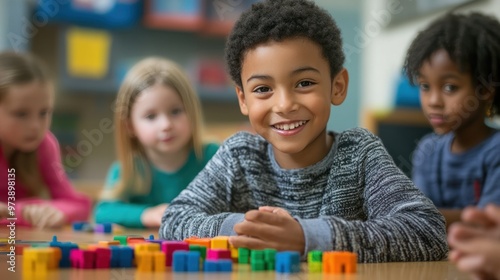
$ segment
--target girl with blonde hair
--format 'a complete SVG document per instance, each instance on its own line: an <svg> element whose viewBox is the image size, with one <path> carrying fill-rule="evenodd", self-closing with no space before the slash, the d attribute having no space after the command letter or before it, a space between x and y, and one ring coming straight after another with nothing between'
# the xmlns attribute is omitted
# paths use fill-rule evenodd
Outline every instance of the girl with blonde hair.
<svg viewBox="0 0 500 280"><path fill-rule="evenodd" d="M51 227L58 227L70 222L88 219L91 207L91 202L89 198L76 192L67 177L62 166L59 145L53 134L49 131L54 103L54 88L41 62L31 55L6 52L0 54L0 187L0 223L9 223L8 218L16 218L16 225L36 226L40 228Z"/></svg>
<svg viewBox="0 0 500 280"><path fill-rule="evenodd" d="M128 227L159 227L161 218L169 202L184 189L205 165L218 149L218 145L213 143L203 144L202 139L202 113L199 99L181 68L171 61L155 57L151 57L138 62L127 74L117 96L115 114L116 144L118 159L109 170L101 201L97 206L95 212L96 223L109 222Z"/></svg>

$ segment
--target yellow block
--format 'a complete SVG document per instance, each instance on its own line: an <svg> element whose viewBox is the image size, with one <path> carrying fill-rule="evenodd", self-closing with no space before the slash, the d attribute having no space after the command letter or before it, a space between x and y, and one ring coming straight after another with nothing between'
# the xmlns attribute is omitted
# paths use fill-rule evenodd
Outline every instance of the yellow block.
<svg viewBox="0 0 500 280"><path fill-rule="evenodd" d="M211 249L222 249L227 250L229 246L229 237L227 236L217 236L211 239Z"/></svg>

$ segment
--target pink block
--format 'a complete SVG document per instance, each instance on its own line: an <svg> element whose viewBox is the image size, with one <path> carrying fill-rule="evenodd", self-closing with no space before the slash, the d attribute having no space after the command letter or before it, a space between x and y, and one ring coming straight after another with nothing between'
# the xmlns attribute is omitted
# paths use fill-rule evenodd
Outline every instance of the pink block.
<svg viewBox="0 0 500 280"><path fill-rule="evenodd" d="M166 241L161 244L161 250L165 253L166 257L166 266L168 267L172 267L173 253L178 250L182 250L189 251L189 244L185 242L179 241Z"/></svg>
<svg viewBox="0 0 500 280"><path fill-rule="evenodd" d="M90 269L94 268L96 255L95 251L90 250L74 249L70 251L70 259L72 267L77 268Z"/></svg>
<svg viewBox="0 0 500 280"><path fill-rule="evenodd" d="M96 254L95 263L95 268L110 268L111 254L111 252L109 248L102 247L104 248L96 248L95 250Z"/></svg>
<svg viewBox="0 0 500 280"><path fill-rule="evenodd" d="M209 249L207 253L207 259L211 260L215 260L226 259L232 260L230 250L218 249Z"/></svg>

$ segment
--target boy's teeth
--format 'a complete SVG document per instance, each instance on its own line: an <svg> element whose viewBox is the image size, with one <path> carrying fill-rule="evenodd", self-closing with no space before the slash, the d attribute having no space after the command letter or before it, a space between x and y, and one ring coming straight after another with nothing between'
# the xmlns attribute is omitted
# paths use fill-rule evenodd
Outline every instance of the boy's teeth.
<svg viewBox="0 0 500 280"><path fill-rule="evenodd" d="M306 121L299 121L299 122L288 124L279 125L275 125L275 129L276 128L280 130L283 130L288 131L286 130L291 130L300 126L306 123Z"/></svg>

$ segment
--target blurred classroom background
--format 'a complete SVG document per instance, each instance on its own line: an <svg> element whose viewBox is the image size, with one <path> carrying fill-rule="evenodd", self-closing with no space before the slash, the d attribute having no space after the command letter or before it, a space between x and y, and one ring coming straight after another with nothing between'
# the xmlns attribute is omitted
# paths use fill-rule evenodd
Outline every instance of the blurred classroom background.
<svg viewBox="0 0 500 280"><path fill-rule="evenodd" d="M110 164L115 160L113 125L113 102L120 83L128 69L137 61L146 56L161 56L174 60L185 68L202 101L207 139L221 142L236 131L250 129L247 119L240 113L234 89L226 75L223 57L225 39L240 13L259 0L0 0L0 50L29 51L39 56L49 65L57 85L57 100L51 129L60 142L63 161L67 172L79 189L94 196L98 193ZM332 14L342 32L346 57L345 66L351 75L347 100L339 107L333 107L328 129L340 131L358 126L364 127L379 135L400 168L408 175L411 170L411 153L421 136L431 131L419 108L418 89L411 87L400 73L405 53L415 35L434 19L453 9L461 12L480 11L500 18L500 0L315 0L317 4Z"/></svg>

